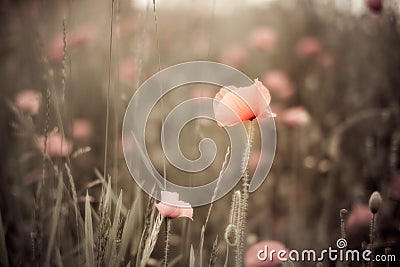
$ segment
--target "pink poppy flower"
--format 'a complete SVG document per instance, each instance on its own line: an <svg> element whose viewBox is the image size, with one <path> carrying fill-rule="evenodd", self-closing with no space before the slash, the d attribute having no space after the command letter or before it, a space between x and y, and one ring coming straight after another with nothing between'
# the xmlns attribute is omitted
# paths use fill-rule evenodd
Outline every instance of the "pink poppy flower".
<svg viewBox="0 0 400 267"><path fill-rule="evenodd" d="M72 142L70 140L64 139L60 133L51 133L47 138L47 144L46 151L44 151L45 149L45 137L43 136L38 137L37 142L37 146L41 153L51 157L63 157L67 156L72 152L73 146Z"/></svg>
<svg viewBox="0 0 400 267"><path fill-rule="evenodd" d="M41 104L42 96L40 92L33 90L28 89L20 92L16 95L15 100L15 104L21 111L34 115L38 114Z"/></svg>
<svg viewBox="0 0 400 267"><path fill-rule="evenodd" d="M297 107L294 107L284 110L279 118L281 119L280 120L289 126L294 127L300 126L304 126L310 121L310 117L309 114L304 107L300 106Z"/></svg>
<svg viewBox="0 0 400 267"><path fill-rule="evenodd" d="M299 58L304 59L312 57L317 55L322 51L322 47L321 43L318 38L309 36L308 37L304 37L299 40L296 46L296 51Z"/></svg>
<svg viewBox="0 0 400 267"><path fill-rule="evenodd" d="M95 38L97 34L93 29L85 28L81 28L75 31L74 31L67 35L67 50L72 49L84 46ZM50 61L57 61L62 59L63 55L64 48L63 39L63 35L59 34L51 41L48 50L48 57Z"/></svg>
<svg viewBox="0 0 400 267"><path fill-rule="evenodd" d="M84 141L88 139L92 134L92 126L90 122L88 120L84 119L77 119L73 121L72 126L72 137L77 140L82 141Z"/></svg>
<svg viewBox="0 0 400 267"><path fill-rule="evenodd" d="M191 38L190 42L191 44L190 46L192 50L193 55L197 57L202 57L207 56L210 44L209 40L210 40L208 35L196 34Z"/></svg>
<svg viewBox="0 0 400 267"><path fill-rule="evenodd" d="M221 56L221 62L225 64L229 65L233 67L237 67L241 65L247 58L248 57L248 53L246 49L241 45L237 44L229 47L225 50L224 51Z"/></svg>
<svg viewBox="0 0 400 267"><path fill-rule="evenodd" d="M398 175L393 179L392 184L392 190L391 195L394 200L399 201L400 201L400 174L396 174Z"/></svg>
<svg viewBox="0 0 400 267"><path fill-rule="evenodd" d="M255 29L251 32L249 36L248 41L249 46L266 52L270 52L270 53L274 51L276 47L278 37L277 34L274 29L273 29L269 27L261 27Z"/></svg>
<svg viewBox="0 0 400 267"><path fill-rule="evenodd" d="M282 104L278 103L271 103L270 106L270 108L274 116L275 117L279 118L279 117L285 109L285 108Z"/></svg>
<svg viewBox="0 0 400 267"><path fill-rule="evenodd" d="M263 76L263 82L269 89L273 95L280 99L287 99L293 96L294 94L294 87L288 76L284 71L279 70L276 70L268 72Z"/></svg>
<svg viewBox="0 0 400 267"><path fill-rule="evenodd" d="M123 19L125 20L121 21L119 29L119 34L121 38L125 38L134 33L138 26L138 22L136 17L130 17L132 18Z"/></svg>
<svg viewBox="0 0 400 267"><path fill-rule="evenodd" d="M363 204L359 203L355 203L357 204L354 204L350 213L346 221L346 226L349 228L356 228L362 226L367 226L369 225L373 215L372 214L368 205Z"/></svg>
<svg viewBox="0 0 400 267"><path fill-rule="evenodd" d="M189 203L179 200L179 195L177 192L161 191L161 200L162 201L155 205L161 215L166 218L174 218L185 217L189 218L193 221L193 210Z"/></svg>
<svg viewBox="0 0 400 267"><path fill-rule="evenodd" d="M268 90L257 78L252 86L244 87L240 87L238 88L233 86L221 88L215 97L217 104L214 104L214 111L215 117L219 126L232 126L245 121L254 119L255 117L273 116L269 111L268 106L271 100L270 94Z"/></svg>
<svg viewBox="0 0 400 267"><path fill-rule="evenodd" d="M121 63L119 75L121 82L128 84L130 84L134 81L136 77L137 69L134 59L128 59Z"/></svg>
<svg viewBox="0 0 400 267"><path fill-rule="evenodd" d="M288 259L288 254L289 252L285 245L278 241L272 240L265 240L255 244L248 249L245 255L244 264L245 262L245 267L275 267L282 263L282 258ZM272 254L272 259L270 254L271 250L275 250L275 254Z"/></svg>
<svg viewBox="0 0 400 267"><path fill-rule="evenodd" d="M371 11L376 13L380 13L383 7L383 0L366 0L366 4Z"/></svg>
<svg viewBox="0 0 400 267"><path fill-rule="evenodd" d="M335 65L335 59L331 53L327 52L324 52L318 57L318 61L320 65L326 68L329 68Z"/></svg>

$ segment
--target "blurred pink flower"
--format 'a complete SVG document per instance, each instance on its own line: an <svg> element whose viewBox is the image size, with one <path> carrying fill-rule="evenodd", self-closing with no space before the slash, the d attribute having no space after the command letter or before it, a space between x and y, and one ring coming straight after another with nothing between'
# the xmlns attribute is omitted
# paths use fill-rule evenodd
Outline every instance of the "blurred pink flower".
<svg viewBox="0 0 400 267"><path fill-rule="evenodd" d="M335 59L333 55L331 53L327 52L323 52L318 58L318 61L320 65L326 68L329 68L335 65Z"/></svg>
<svg viewBox="0 0 400 267"><path fill-rule="evenodd" d="M245 47L239 44L236 44L229 47L225 50L223 52L221 56L221 62L225 64L229 65L233 67L237 67L241 65L248 57L248 53Z"/></svg>
<svg viewBox="0 0 400 267"><path fill-rule="evenodd" d="M263 82L269 89L273 95L280 99L287 99L293 96L294 92L294 88L293 85L288 76L284 71L278 70L273 70L275 71L270 71L264 74L263 78Z"/></svg>
<svg viewBox="0 0 400 267"><path fill-rule="evenodd" d="M137 17L129 17L131 18L127 18L122 21L121 21L119 29L120 38L124 38L127 37L135 32L136 28L137 30L138 22Z"/></svg>
<svg viewBox="0 0 400 267"><path fill-rule="evenodd" d="M355 228L361 226L365 226L369 225L372 218L372 214L368 205L363 204L359 203L355 203L352 208L351 212L350 212L346 221L346 227L351 228Z"/></svg>
<svg viewBox="0 0 400 267"><path fill-rule="evenodd" d="M72 126L72 137L77 140L82 141L84 141L88 139L92 134L92 126L90 122L88 120L84 119L77 119L73 121Z"/></svg>
<svg viewBox="0 0 400 267"><path fill-rule="evenodd" d="M36 115L39 111L41 104L42 96L40 92L34 90L28 89L20 92L16 95L15 100L15 105L22 111L28 113L32 115Z"/></svg>
<svg viewBox="0 0 400 267"><path fill-rule="evenodd" d="M64 139L60 133L52 133L48 135L47 140L47 144L46 151L44 151L45 149L45 137L41 136L37 138L37 146L41 153L51 157L63 157L67 156L72 152L73 146L72 142L70 140Z"/></svg>
<svg viewBox="0 0 400 267"><path fill-rule="evenodd" d="M128 59L124 61L123 61L120 66L120 70L119 74L121 82L128 84L132 83L135 79L136 78L137 68L134 59Z"/></svg>
<svg viewBox="0 0 400 267"><path fill-rule="evenodd" d="M276 47L278 36L275 30L269 27L265 26L266 27L262 27L254 29L250 34L248 38L248 42L249 46L266 52L270 52L270 53L274 51Z"/></svg>
<svg viewBox="0 0 400 267"><path fill-rule="evenodd" d="M310 121L310 117L309 114L305 108L301 106L297 106L299 107L294 107L284 110L278 118L283 122L291 127L304 126Z"/></svg>
<svg viewBox="0 0 400 267"><path fill-rule="evenodd" d="M318 55L322 50L322 45L319 39L315 37L309 36L308 37L304 37L300 39L296 45L296 52L299 57L299 58L304 59L312 57Z"/></svg>
<svg viewBox="0 0 400 267"><path fill-rule="evenodd" d="M282 104L276 103L271 103L270 106L270 108L272 112L274 115L274 117L279 117L285 109L285 108Z"/></svg>
<svg viewBox="0 0 400 267"><path fill-rule="evenodd" d="M399 201L400 201L400 174L397 174L396 177L393 178L392 185L392 190L391 195L394 200Z"/></svg>
<svg viewBox="0 0 400 267"><path fill-rule="evenodd" d="M74 31L67 35L67 51L84 46L96 38L97 32L90 28L86 28L82 27ZM64 50L63 35L59 33L50 43L48 50L48 57L50 61L57 61L62 59Z"/></svg>
<svg viewBox="0 0 400 267"><path fill-rule="evenodd" d="M189 218L193 220L193 210L189 203L179 200L179 195L177 192L161 191L161 202L155 205L161 215L166 218L172 218L185 217Z"/></svg>
<svg viewBox="0 0 400 267"><path fill-rule="evenodd" d="M278 266L281 262L278 258L278 254L281 250L286 252L283 257L288 258L288 254L289 252L285 245L278 241L272 240L265 240L255 244L248 249L245 255L244 263L245 261L245 267L274 267ZM271 250L276 250L271 260L270 254ZM258 257L263 258L267 257L264 261L260 260ZM267 252L266 248L267 246ZM267 253L267 255L264 254ZM282 257L282 255L279 256Z"/></svg>
<svg viewBox="0 0 400 267"><path fill-rule="evenodd" d="M195 57L203 57L207 55L210 47L209 36L204 35L200 34L194 34L196 35L192 36L190 43L191 43L192 52Z"/></svg>
<svg viewBox="0 0 400 267"><path fill-rule="evenodd" d="M219 126L232 126L245 121L254 119L255 117L270 116L273 115L268 113L268 106L271 100L270 94L268 90L257 78L252 86L244 87L240 87L238 88L233 86L221 88L215 97L215 99L218 103L214 105L214 111L215 117Z"/></svg>
<svg viewBox="0 0 400 267"><path fill-rule="evenodd" d="M383 0L366 0L366 4L371 11L376 13L380 13L383 7Z"/></svg>

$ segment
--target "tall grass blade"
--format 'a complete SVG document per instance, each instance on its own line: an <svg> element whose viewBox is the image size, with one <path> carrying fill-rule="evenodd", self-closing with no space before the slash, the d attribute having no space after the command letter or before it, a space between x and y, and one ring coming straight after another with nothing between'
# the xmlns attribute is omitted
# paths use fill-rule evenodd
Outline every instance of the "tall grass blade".
<svg viewBox="0 0 400 267"><path fill-rule="evenodd" d="M217 259L218 251L218 235L217 235L213 244L213 245L210 257L209 267L214 267Z"/></svg>
<svg viewBox="0 0 400 267"><path fill-rule="evenodd" d="M75 222L76 226L77 236L78 247L80 247L81 246L80 241L80 233L79 224L80 212L78 206L78 200L76 188L75 183L73 179L72 173L70 168L67 163L65 163L65 167L67 172L68 179L72 196L74 209L75 213ZM79 260L81 256L81 251L79 249L78 254Z"/></svg>
<svg viewBox="0 0 400 267"><path fill-rule="evenodd" d="M94 169L95 174L99 179L103 185L103 188L107 188L109 182L106 181L103 176L97 168ZM110 190L110 193L111 199L115 205L117 203L118 199L117 195L113 192L115 191ZM121 208L121 213L125 216L127 215L127 211L128 209L122 203ZM104 198L104 195L102 194L103 197L101 198Z"/></svg>
<svg viewBox="0 0 400 267"><path fill-rule="evenodd" d="M0 213L0 265L6 267L10 266L9 265L7 250L5 239L5 233L2 221L1 211Z"/></svg>
<svg viewBox="0 0 400 267"><path fill-rule="evenodd" d="M199 251L199 267L202 267L202 261L203 253L202 255L203 250L204 242L205 226L203 225L202 227L200 240Z"/></svg>
<svg viewBox="0 0 400 267"><path fill-rule="evenodd" d="M105 251L111 224L110 220L111 206L111 195L112 191L110 182L108 181L106 191L102 190L101 198L100 202L99 211L99 221L98 234L97 261L98 265L102 266L104 262Z"/></svg>
<svg viewBox="0 0 400 267"><path fill-rule="evenodd" d="M143 252L145 248L147 239L153 226L155 213L155 207L154 202L155 204L155 199L151 197L149 197L149 199L146 211L144 222L144 226L139 244L137 253L136 258L136 266L139 266L142 258Z"/></svg>
<svg viewBox="0 0 400 267"><path fill-rule="evenodd" d="M194 267L195 265L195 255L193 247L193 245L191 245L190 252L190 254L189 267Z"/></svg>
<svg viewBox="0 0 400 267"><path fill-rule="evenodd" d="M173 259L168 263L168 267L172 267L179 263L183 258L183 256L184 255L180 254L178 256Z"/></svg>
<svg viewBox="0 0 400 267"><path fill-rule="evenodd" d="M131 210L134 214L132 222L135 226L137 233L140 233L144 227L144 210L143 203L142 192L140 187L136 187L135 200L132 205ZM133 241L131 245L130 252L133 256L137 254L140 243L140 238L141 236L142 235L138 234L133 236Z"/></svg>
<svg viewBox="0 0 400 267"><path fill-rule="evenodd" d="M134 230L136 227L136 220L135 215L137 210L137 206L139 197L139 194L137 194L135 199L133 203L132 204L131 210L129 210L126 218L122 233L121 242L121 246L118 255L119 262L122 263L124 260L128 250L129 246L134 235Z"/></svg>
<svg viewBox="0 0 400 267"><path fill-rule="evenodd" d="M46 254L45 262L44 266L49 266L50 264L51 253L54 248L54 245L57 228L60 215L62 201L63 193L63 175L61 171L58 178L58 184L56 196L56 203L53 211L51 223L50 237Z"/></svg>
<svg viewBox="0 0 400 267"><path fill-rule="evenodd" d="M115 264L116 254L116 248L117 232L119 227L120 219L120 215L122 203L122 191L121 189L120 194L117 203L113 221L112 224L109 234L106 247L105 256L105 260L106 266L111 266L112 264L113 258Z"/></svg>
<svg viewBox="0 0 400 267"><path fill-rule="evenodd" d="M88 192L87 192L86 196L85 205L85 249L86 265L89 267L93 267L95 266L94 262L94 252L93 243L94 245L93 230L92 220L91 209L90 200Z"/></svg>
<svg viewBox="0 0 400 267"><path fill-rule="evenodd" d="M154 221L151 233L150 236L144 241L146 242L141 261L140 265L141 267L145 267L146 263L150 257L155 245L158 238L158 235L162 224L163 218L160 214L158 214Z"/></svg>

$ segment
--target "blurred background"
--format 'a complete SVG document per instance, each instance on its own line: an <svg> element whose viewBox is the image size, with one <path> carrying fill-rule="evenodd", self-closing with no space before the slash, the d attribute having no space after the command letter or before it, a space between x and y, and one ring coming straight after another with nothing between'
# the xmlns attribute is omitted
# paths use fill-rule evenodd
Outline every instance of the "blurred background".
<svg viewBox="0 0 400 267"><path fill-rule="evenodd" d="M371 216L367 201L373 191L380 191L383 201L376 219L375 252L384 254L388 249L400 259L400 151L400 6L397 0L247 0L168 0L155 1L156 9L152 0L12 1L5 0L0 2L0 176L0 210L1 214L0 241L0 266L90 266L85 260L83 243L88 240L85 221L85 199L89 199L93 215L94 251L101 249L101 197L103 188L110 182L115 202L121 189L123 206L117 236L122 240L127 211L135 199L140 207L135 215L136 229L129 237L129 247L123 260L115 265L133 266L145 222L148 196L139 190L126 167L121 146L121 127L126 106L139 85L160 69L179 63L196 60L216 61L235 67L253 79L258 78L270 90L272 97L271 108L275 115L278 142L274 163L266 181L249 199L246 233L246 249L261 240L278 240L290 249L323 249L334 245L341 234L339 209L347 209L349 213L345 224L348 247L361 249L363 241L368 242ZM227 245L223 237L233 194L229 194L214 204L204 238L202 253L198 252L202 226L207 216L208 206L194 208L194 221L184 218L172 220L169 256L176 266L188 266L191 243L198 257L203 257L207 265L217 235L218 256L214 266L224 266ZM218 176L229 141L224 130L211 121L199 119L190 123L183 129L180 139L182 150L188 158L194 159L200 156L197 147L201 139L210 136L218 146L216 161L204 172L190 175L178 172L169 163L166 170L182 185L206 184ZM162 174L163 153L160 144L161 121L173 107L185 100L201 96L214 97L220 88L209 86L191 85L178 88L163 99L163 107L157 105L147 124L146 142L153 163ZM164 250L162 231L147 266L161 266ZM258 161L256 136L255 145L249 159L249 170L254 169ZM323 266L343 266L338 263L325 261ZM112 221L115 210L113 205L108 219ZM316 266L302 262L294 266ZM360 262L349 266L361 266Z"/></svg>

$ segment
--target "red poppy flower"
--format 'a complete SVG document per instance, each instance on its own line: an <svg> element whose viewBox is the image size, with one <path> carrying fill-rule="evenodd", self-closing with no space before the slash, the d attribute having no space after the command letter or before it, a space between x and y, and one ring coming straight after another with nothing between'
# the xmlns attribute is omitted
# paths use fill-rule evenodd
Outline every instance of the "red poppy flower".
<svg viewBox="0 0 400 267"><path fill-rule="evenodd" d="M273 116L268 106L271 100L270 94L268 90L257 78L252 86L244 87L239 87L239 88L232 86L221 88L219 92L216 94L215 99L217 102L214 106L214 111L215 117L219 126L232 126L245 121L251 120L257 117Z"/></svg>
<svg viewBox="0 0 400 267"><path fill-rule="evenodd" d="M179 200L179 194L176 192L161 191L161 202L155 205L161 215L166 218L172 218L185 217L189 218L193 220L193 210L189 203Z"/></svg>

